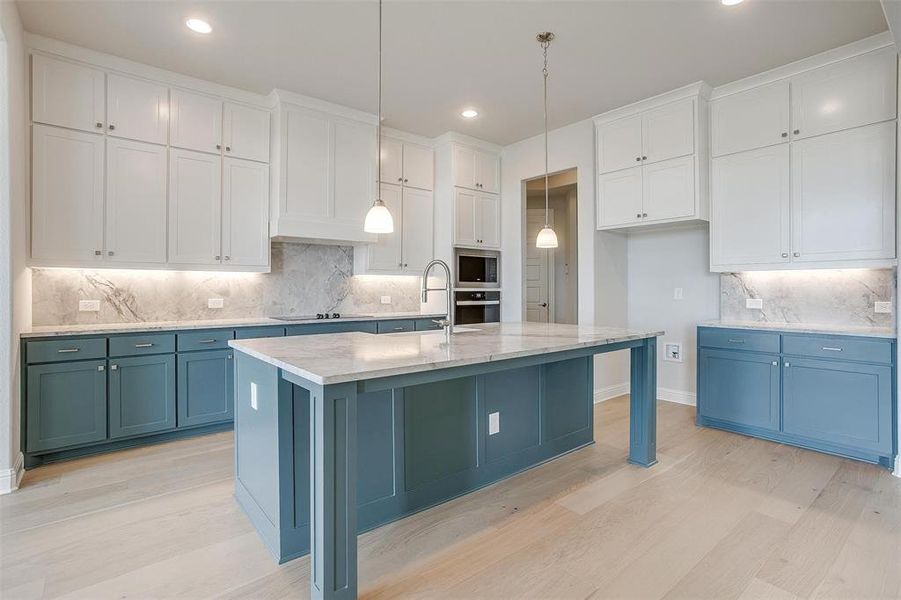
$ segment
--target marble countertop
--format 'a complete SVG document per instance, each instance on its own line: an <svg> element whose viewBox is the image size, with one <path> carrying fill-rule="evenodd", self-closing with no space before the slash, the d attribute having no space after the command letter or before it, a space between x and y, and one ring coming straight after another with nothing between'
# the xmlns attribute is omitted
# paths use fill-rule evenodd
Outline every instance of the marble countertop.
<svg viewBox="0 0 901 600"><path fill-rule="evenodd" d="M712 320L699 323L699 326L738 329L780 331L778 332L844 335L887 338L893 339L897 337L895 329L888 327L837 325L826 325L799 323L781 323L746 321Z"/></svg>
<svg viewBox="0 0 901 600"><path fill-rule="evenodd" d="M62 336L69 335L98 335L134 332L207 329L256 326L286 326L319 323L374 321L397 319L443 318L445 313L391 312L388 312L336 320L326 320L312 319L288 321L265 317L245 318L144 322L101 324L86 324L55 326L36 326L20 333L21 338Z"/></svg>
<svg viewBox="0 0 901 600"><path fill-rule="evenodd" d="M665 332L658 330L631 330L615 328L573 325L510 322L464 326L471 331L455 333L448 345L443 331L436 331L373 335L359 332L248 340L233 340L228 343L235 349L320 385L399 375L605 345L625 341L661 336Z"/></svg>

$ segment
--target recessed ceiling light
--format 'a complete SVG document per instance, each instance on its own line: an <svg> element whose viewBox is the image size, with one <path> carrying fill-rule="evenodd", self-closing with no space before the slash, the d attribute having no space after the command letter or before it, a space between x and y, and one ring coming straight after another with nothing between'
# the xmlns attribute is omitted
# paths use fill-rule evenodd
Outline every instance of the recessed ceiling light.
<svg viewBox="0 0 901 600"><path fill-rule="evenodd" d="M466 109L461 112L461 116L467 119L472 119L478 116L478 112L476 110L472 109Z"/></svg>
<svg viewBox="0 0 901 600"><path fill-rule="evenodd" d="M193 18L189 18L186 22L187 27L193 31L203 34L209 34L212 30L211 25L207 22L201 19Z"/></svg>
<svg viewBox="0 0 901 600"><path fill-rule="evenodd" d="M721 0L721 3L726 6L733 6L741 3L744 0Z"/></svg>

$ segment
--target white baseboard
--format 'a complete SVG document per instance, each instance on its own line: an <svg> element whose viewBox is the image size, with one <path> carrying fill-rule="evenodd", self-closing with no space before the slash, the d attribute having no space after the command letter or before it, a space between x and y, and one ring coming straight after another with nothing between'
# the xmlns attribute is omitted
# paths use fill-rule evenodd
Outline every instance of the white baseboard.
<svg viewBox="0 0 901 600"><path fill-rule="evenodd" d="M658 401L659 400L694 406L696 405L696 394L692 392L658 387L657 392ZM595 390L594 395L594 402L598 403L630 393L630 382L624 382Z"/></svg>
<svg viewBox="0 0 901 600"><path fill-rule="evenodd" d="M893 473L894 476L901 478L901 455L895 457L895 467Z"/></svg>
<svg viewBox="0 0 901 600"><path fill-rule="evenodd" d="M24 473L24 457L22 453L18 453L15 464L13 468L0 471L0 495L10 493L18 488Z"/></svg>

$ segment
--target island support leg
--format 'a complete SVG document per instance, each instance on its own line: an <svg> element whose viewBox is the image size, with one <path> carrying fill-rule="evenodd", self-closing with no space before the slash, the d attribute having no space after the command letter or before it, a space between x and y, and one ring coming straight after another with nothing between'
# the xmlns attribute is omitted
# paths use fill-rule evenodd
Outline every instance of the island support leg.
<svg viewBox="0 0 901 600"><path fill-rule="evenodd" d="M357 595L357 519L356 496L356 442L357 430L356 383L348 383L324 386L310 386L311 498L311 545L310 553L311 575L311 598L316 599L355 599Z"/></svg>
<svg viewBox="0 0 901 600"><path fill-rule="evenodd" d="M629 462L646 467L650 467L657 462L656 455L656 396L657 392L656 377L656 338L646 338L640 346L631 348L630 420L630 445Z"/></svg>

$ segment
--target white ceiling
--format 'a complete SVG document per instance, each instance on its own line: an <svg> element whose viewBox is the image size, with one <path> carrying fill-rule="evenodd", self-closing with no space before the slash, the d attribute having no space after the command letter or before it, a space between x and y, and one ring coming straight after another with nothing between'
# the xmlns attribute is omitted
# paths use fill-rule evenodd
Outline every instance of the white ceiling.
<svg viewBox="0 0 901 600"><path fill-rule="evenodd" d="M452 129L504 145L541 132L541 51L533 35L543 29L558 34L550 49L550 121L551 129L699 80L718 85L887 30L881 6L877 0L748 0L735 7L723 7L718 0L619 1L579 2L545 1L384 1L384 112L386 125L432 137ZM227 1L211 2L20 0L18 4L25 30L174 71L262 93L278 87L374 113L376 109L377 3L373 1ZM189 15L207 18L215 30L207 37L190 32L183 24ZM480 111L479 119L464 121L458 113L470 105Z"/></svg>

